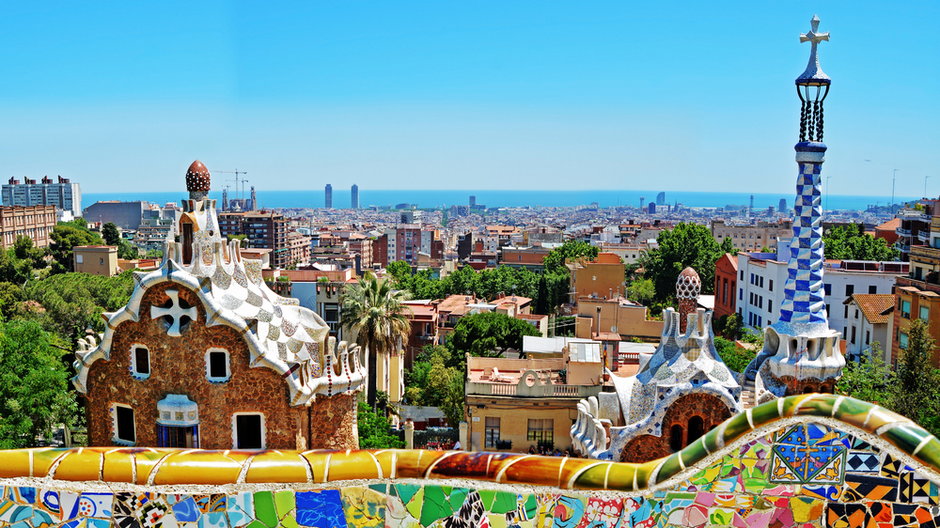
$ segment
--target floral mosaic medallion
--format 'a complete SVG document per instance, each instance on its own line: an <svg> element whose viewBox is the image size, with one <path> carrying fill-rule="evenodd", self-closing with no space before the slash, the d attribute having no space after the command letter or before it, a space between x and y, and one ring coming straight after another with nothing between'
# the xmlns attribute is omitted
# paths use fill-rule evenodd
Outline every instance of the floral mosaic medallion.
<svg viewBox="0 0 940 528"><path fill-rule="evenodd" d="M823 425L809 423L794 426L776 438L774 442L771 457L771 465L770 482L788 484L843 484L848 449L851 447L851 440L845 435Z"/></svg>

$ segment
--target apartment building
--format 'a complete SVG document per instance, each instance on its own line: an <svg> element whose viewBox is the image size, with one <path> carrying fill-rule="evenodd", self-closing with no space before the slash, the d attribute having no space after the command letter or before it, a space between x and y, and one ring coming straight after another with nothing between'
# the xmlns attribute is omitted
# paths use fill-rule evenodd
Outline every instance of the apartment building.
<svg viewBox="0 0 940 528"><path fill-rule="evenodd" d="M33 206L6 206L0 207L0 248L5 249L11 247L18 237L25 236L31 239L36 247L47 247L51 241L50 235L56 223L56 208L52 205L37 205Z"/></svg>
<svg viewBox="0 0 940 528"><path fill-rule="evenodd" d="M776 321L784 296L784 286L788 273L786 259L778 257L789 248L789 240L780 240L777 253L740 253L737 258L738 270L736 308L745 326L757 331ZM854 294L890 294L896 280L908 273L908 264L900 262L850 261L826 260L824 271L824 284L827 310L830 327L843 333L843 339L849 338L849 307L844 302Z"/></svg>
<svg viewBox="0 0 940 528"><path fill-rule="evenodd" d="M740 225L729 224L722 220L714 220L711 227L712 235L720 244L725 238L730 238L736 250L748 252L760 251L763 247L774 248L778 238L785 238L789 239L792 235L792 220L787 219L776 222L761 221L753 224Z"/></svg>
<svg viewBox="0 0 940 528"><path fill-rule="evenodd" d="M891 360L891 336L889 332L894 311L895 299L894 294L887 293L883 294L854 294L845 300L844 304L848 307L848 337L846 341L846 354L849 360L858 361L865 355L870 355L872 351L878 350L883 361L890 364Z"/></svg>
<svg viewBox="0 0 940 528"><path fill-rule="evenodd" d="M251 211L247 212L223 212L218 214L220 231L223 237L235 235L246 235L251 248L271 249L271 265L276 268L284 268L296 263L292 254L288 237L289 232L287 219L282 214L266 211Z"/></svg>
<svg viewBox="0 0 940 528"><path fill-rule="evenodd" d="M730 254L725 254L716 261L715 272L714 297L715 297L714 308L714 317L715 319L732 314L736 312L736 297L738 270L738 259Z"/></svg>
<svg viewBox="0 0 940 528"><path fill-rule="evenodd" d="M80 185L60 176L54 181L46 175L40 182L26 178L23 183L14 178L10 178L7 184L2 185L2 205L7 206L23 206L52 205L60 210L69 212L74 218L82 215L82 198Z"/></svg>

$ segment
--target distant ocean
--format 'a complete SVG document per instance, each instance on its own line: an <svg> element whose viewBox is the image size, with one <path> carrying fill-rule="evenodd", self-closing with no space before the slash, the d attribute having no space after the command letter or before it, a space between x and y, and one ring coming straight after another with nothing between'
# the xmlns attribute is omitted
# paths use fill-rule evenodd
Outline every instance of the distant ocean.
<svg viewBox="0 0 940 528"><path fill-rule="evenodd" d="M596 202L600 207L639 206L641 197L645 198L645 204L655 200L658 192L627 190L525 191L479 190L378 190L360 189L360 206L394 206L400 204L414 204L421 208L437 208L468 204L470 195L476 196L476 203L490 207L563 207L586 206ZM741 193L666 191L665 202L671 205L677 203L690 207L722 207L727 205L744 206L749 204L751 194ZM257 191L259 206L263 208L318 208L324 205L323 189L302 191ZM133 201L142 200L158 204L177 202L186 197L184 192L147 192L141 193L83 193L83 207L105 200ZM871 205L886 205L889 200L882 196L823 195L823 208L830 210L865 210ZM781 198L786 199L787 207L793 207L794 194L754 194L754 208L764 209L770 206L777 207ZM350 203L350 190L333 190L333 208L348 208ZM221 200L221 192L211 192L211 197ZM898 202L915 199L907 197L897 197ZM234 193L230 193L228 198L235 198Z"/></svg>

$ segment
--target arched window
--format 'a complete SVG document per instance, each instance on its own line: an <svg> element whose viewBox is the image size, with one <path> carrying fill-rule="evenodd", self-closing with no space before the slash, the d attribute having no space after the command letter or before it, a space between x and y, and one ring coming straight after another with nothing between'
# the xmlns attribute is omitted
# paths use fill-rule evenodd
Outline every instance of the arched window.
<svg viewBox="0 0 940 528"><path fill-rule="evenodd" d="M686 445L690 444L705 434L705 426L703 418L697 415L691 417L689 420L688 427L687 440Z"/></svg>
<svg viewBox="0 0 940 528"><path fill-rule="evenodd" d="M684 447L683 440L683 429L681 425L675 424L670 429L670 447L673 452L679 451Z"/></svg>

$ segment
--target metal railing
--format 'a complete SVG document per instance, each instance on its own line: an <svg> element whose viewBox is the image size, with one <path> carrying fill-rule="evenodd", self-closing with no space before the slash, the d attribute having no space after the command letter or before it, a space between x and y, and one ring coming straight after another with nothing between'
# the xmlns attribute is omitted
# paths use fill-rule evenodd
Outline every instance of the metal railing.
<svg viewBox="0 0 940 528"><path fill-rule="evenodd" d="M530 387L524 381L519 383L492 383L470 382L466 383L466 395L494 396L539 397L586 398L601 392L601 385L595 385L539 384Z"/></svg>

